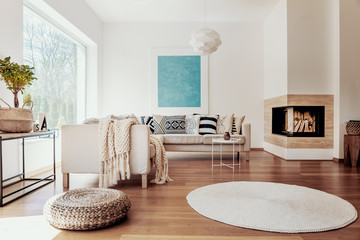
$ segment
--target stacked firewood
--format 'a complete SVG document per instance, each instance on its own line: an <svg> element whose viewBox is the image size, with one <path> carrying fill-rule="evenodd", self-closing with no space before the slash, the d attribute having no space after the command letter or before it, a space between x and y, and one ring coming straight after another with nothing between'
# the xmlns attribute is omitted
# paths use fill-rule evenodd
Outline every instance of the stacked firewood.
<svg viewBox="0 0 360 240"><path fill-rule="evenodd" d="M315 132L315 127L316 121L315 116L312 116L310 112L306 112L294 111L294 128L293 132Z"/></svg>

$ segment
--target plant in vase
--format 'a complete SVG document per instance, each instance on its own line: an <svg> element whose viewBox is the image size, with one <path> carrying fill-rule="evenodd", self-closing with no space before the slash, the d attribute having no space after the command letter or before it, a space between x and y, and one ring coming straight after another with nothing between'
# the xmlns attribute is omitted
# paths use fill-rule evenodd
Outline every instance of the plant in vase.
<svg viewBox="0 0 360 240"><path fill-rule="evenodd" d="M34 75L34 68L27 65L20 65L17 63L10 61L10 56L0 60L0 76L1 76L0 80L4 81L7 87L14 95L14 107L17 108L19 107L18 93L20 92L23 94L24 89L29 85L32 85L32 81L38 79Z"/></svg>

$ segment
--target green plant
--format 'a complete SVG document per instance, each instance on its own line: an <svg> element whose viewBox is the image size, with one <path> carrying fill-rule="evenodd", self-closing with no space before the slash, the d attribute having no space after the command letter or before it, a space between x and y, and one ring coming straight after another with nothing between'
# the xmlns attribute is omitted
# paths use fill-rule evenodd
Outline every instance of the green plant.
<svg viewBox="0 0 360 240"><path fill-rule="evenodd" d="M32 98L30 93L27 93L23 95L23 103L26 104L24 105L29 107L33 104L31 104Z"/></svg>
<svg viewBox="0 0 360 240"><path fill-rule="evenodd" d="M0 60L0 73L1 77L0 80L4 81L7 87L14 95L14 107L19 107L18 93L21 92L22 94L27 85L32 85L32 81L38 79L34 75L34 68L27 65L20 65L17 63L10 61L10 56Z"/></svg>

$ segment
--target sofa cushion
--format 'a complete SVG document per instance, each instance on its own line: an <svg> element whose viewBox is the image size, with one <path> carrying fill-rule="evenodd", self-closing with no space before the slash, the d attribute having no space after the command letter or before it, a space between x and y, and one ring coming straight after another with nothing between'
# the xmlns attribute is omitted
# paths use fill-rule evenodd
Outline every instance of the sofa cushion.
<svg viewBox="0 0 360 240"><path fill-rule="evenodd" d="M198 134L167 134L163 135L163 143L166 144L202 144L203 142L203 136Z"/></svg>
<svg viewBox="0 0 360 240"><path fill-rule="evenodd" d="M224 134L226 132L230 132L232 131L233 119L233 114L229 114L231 115L219 116L217 124L217 134Z"/></svg>
<svg viewBox="0 0 360 240"><path fill-rule="evenodd" d="M159 115L152 115L153 119L154 129L154 134L165 134L165 116Z"/></svg>
<svg viewBox="0 0 360 240"><path fill-rule="evenodd" d="M186 134L197 134L199 133L199 129L200 115L186 115L185 121L186 123Z"/></svg>
<svg viewBox="0 0 360 240"><path fill-rule="evenodd" d="M244 116L238 117L234 117L233 120L232 129L231 134L241 134L241 130L242 124L245 118L245 114Z"/></svg>
<svg viewBox="0 0 360 240"><path fill-rule="evenodd" d="M208 134L216 134L216 129L218 117L218 115L201 115L200 119L199 128L199 134L203 135Z"/></svg>
<svg viewBox="0 0 360 240"><path fill-rule="evenodd" d="M165 119L165 133L168 134L186 134L185 127L186 129L185 119L185 115L178 115L174 116L166 116Z"/></svg>
<svg viewBox="0 0 360 240"><path fill-rule="evenodd" d="M163 136L165 135L159 134L155 135L151 135L151 136L156 138L162 143L164 143L164 139Z"/></svg>
<svg viewBox="0 0 360 240"><path fill-rule="evenodd" d="M212 142L212 138L223 138L223 135L217 134L215 135L204 135L203 138L203 144L208 144L208 145L210 144L211 146ZM245 142L245 136L241 135L232 135L231 138L235 138L240 139L240 144L244 144ZM216 144L220 144L218 143L213 143ZM231 144L233 143L229 143L227 144Z"/></svg>
<svg viewBox="0 0 360 240"><path fill-rule="evenodd" d="M141 116L141 124L144 125L148 125L150 129L151 133L154 133L154 121L152 116Z"/></svg>

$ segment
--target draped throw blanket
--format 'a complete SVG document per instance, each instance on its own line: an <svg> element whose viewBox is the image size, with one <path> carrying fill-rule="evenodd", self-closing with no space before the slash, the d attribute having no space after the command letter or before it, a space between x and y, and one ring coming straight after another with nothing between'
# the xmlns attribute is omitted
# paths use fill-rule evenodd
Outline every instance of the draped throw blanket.
<svg viewBox="0 0 360 240"><path fill-rule="evenodd" d="M161 184L163 184L167 182L172 182L173 180L169 177L168 172L168 160L167 158L165 149L162 142L154 136L150 136L150 144L153 144L155 147L155 156L153 159L153 164L154 164L156 168L155 179L151 180L152 183Z"/></svg>
<svg viewBox="0 0 360 240"><path fill-rule="evenodd" d="M129 162L130 142L130 132L131 126L136 124L136 121L132 119L126 119L124 120L110 120L100 121L99 127L100 145L100 172L99 187L109 187L117 184L117 181L121 179L123 180L130 178L130 166Z"/></svg>
<svg viewBox="0 0 360 240"><path fill-rule="evenodd" d="M130 133L131 126L138 123L133 119L126 119L124 120L108 120L100 121L99 128L100 161L100 168L99 187L107 188L117 184L118 180L130 179L130 165L129 161L130 143L131 138ZM149 141L155 146L156 152L156 156L154 157L156 169L155 179L150 181L159 184L163 184L172 181L168 175L168 162L163 144L157 139L151 136Z"/></svg>

